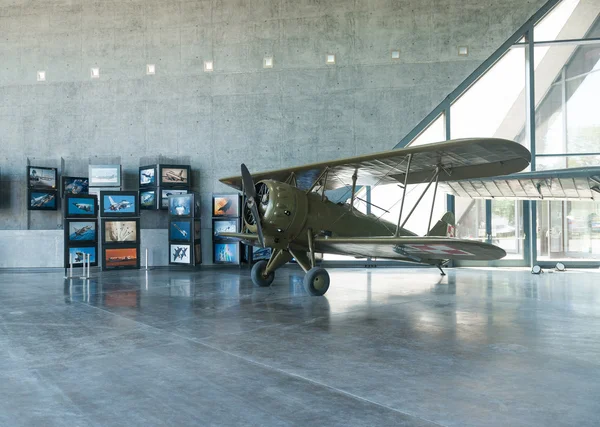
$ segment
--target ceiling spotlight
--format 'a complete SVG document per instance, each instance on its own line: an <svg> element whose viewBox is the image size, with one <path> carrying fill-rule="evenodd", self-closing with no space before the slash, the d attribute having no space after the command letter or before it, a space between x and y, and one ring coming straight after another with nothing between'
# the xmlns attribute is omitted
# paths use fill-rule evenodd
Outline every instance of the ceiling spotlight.
<svg viewBox="0 0 600 427"><path fill-rule="evenodd" d="M335 64L336 62L336 55L334 54L327 54L326 59L326 64L331 65Z"/></svg>
<svg viewBox="0 0 600 427"><path fill-rule="evenodd" d="M264 57L263 62L263 68L273 68L273 57Z"/></svg>
<svg viewBox="0 0 600 427"><path fill-rule="evenodd" d="M149 64L147 65L146 74L149 75L155 75L156 73L156 68L155 64Z"/></svg>
<svg viewBox="0 0 600 427"><path fill-rule="evenodd" d="M538 265L534 265L532 268L531 273L534 274L538 275L542 273L543 272L542 268Z"/></svg>
<svg viewBox="0 0 600 427"><path fill-rule="evenodd" d="M38 71L37 74L37 80L38 82L42 82L46 81L46 72L44 71Z"/></svg>
<svg viewBox="0 0 600 427"><path fill-rule="evenodd" d="M559 262L555 265L556 271L562 272L566 271L566 267L563 263Z"/></svg>
<svg viewBox="0 0 600 427"><path fill-rule="evenodd" d="M91 78L94 79L99 79L100 75L100 73L99 68L91 68Z"/></svg>
<svg viewBox="0 0 600 427"><path fill-rule="evenodd" d="M393 50L391 53L391 55L392 59L396 60L400 59L400 51L398 50Z"/></svg>
<svg viewBox="0 0 600 427"><path fill-rule="evenodd" d="M461 56L468 56L468 47L466 46L459 46L458 49L458 55Z"/></svg>
<svg viewBox="0 0 600 427"><path fill-rule="evenodd" d="M214 64L212 60L208 61L204 61L204 71L207 72L212 72L214 69Z"/></svg>

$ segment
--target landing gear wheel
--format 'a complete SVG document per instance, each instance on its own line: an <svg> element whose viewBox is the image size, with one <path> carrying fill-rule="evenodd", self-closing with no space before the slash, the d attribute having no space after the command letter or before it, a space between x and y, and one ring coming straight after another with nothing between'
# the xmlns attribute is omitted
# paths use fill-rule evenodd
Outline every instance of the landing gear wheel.
<svg viewBox="0 0 600 427"><path fill-rule="evenodd" d="M305 276L303 281L304 287L309 294L313 296L320 296L324 295L327 291L329 287L330 282L330 278L328 273L325 269L318 267L314 267L307 272Z"/></svg>
<svg viewBox="0 0 600 427"><path fill-rule="evenodd" d="M272 283L275 276L274 271L265 277L263 274L265 270L267 265L267 261L261 260L255 264L252 268L251 273L251 277L253 282L256 286L263 287L269 287Z"/></svg>

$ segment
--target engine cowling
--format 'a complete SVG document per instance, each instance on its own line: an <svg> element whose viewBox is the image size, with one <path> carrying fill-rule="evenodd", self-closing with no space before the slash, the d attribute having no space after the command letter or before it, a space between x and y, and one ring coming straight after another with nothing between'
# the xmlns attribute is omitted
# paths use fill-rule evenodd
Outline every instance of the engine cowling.
<svg viewBox="0 0 600 427"><path fill-rule="evenodd" d="M294 239L302 229L305 223L308 210L308 201L305 192L295 187L285 183L271 180L265 180L256 183L257 203L266 246L281 249L287 248L290 241ZM256 232L256 226L247 206L244 206L244 221L247 228L252 232Z"/></svg>

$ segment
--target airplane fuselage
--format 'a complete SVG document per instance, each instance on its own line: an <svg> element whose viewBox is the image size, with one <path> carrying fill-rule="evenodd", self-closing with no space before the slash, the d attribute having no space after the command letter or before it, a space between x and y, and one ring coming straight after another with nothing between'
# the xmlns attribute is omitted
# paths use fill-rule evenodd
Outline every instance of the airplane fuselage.
<svg viewBox="0 0 600 427"><path fill-rule="evenodd" d="M266 246L278 249L285 249L290 245L302 250L308 250L308 238L309 230L316 234L331 237L374 237L391 236L395 233L396 225L371 215L363 214L355 209L351 210L349 204L337 204L323 198L320 194L313 192L307 193L294 186L276 181L267 180L260 182L269 188L268 200L259 200L258 207L261 214L265 242ZM416 234L404 229L400 229L400 236L413 236Z"/></svg>

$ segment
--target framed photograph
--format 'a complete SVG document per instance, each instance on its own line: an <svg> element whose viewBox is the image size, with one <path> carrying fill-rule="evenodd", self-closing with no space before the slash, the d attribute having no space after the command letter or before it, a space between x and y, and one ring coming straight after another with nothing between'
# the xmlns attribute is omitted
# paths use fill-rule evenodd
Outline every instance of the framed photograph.
<svg viewBox="0 0 600 427"><path fill-rule="evenodd" d="M140 269L139 247L135 246L131 247L118 247L120 248L106 247L103 248L103 257L102 266L104 270L115 269Z"/></svg>
<svg viewBox="0 0 600 427"><path fill-rule="evenodd" d="M102 187L121 187L121 165L89 165L89 186Z"/></svg>
<svg viewBox="0 0 600 427"><path fill-rule="evenodd" d="M138 195L138 191L102 191L100 194L100 217L135 217L139 216Z"/></svg>
<svg viewBox="0 0 600 427"><path fill-rule="evenodd" d="M76 177L62 176L61 178L62 186L61 184L63 198L68 194L74 195L85 194L89 194L89 181L87 177Z"/></svg>
<svg viewBox="0 0 600 427"><path fill-rule="evenodd" d="M238 194L231 194L227 195L213 195L213 217L239 217L240 215L241 196Z"/></svg>
<svg viewBox="0 0 600 427"><path fill-rule="evenodd" d="M173 241L192 242L192 220L187 220L183 219L181 220L171 220L169 226L169 240Z"/></svg>
<svg viewBox="0 0 600 427"><path fill-rule="evenodd" d="M68 244L89 243L97 242L98 238L97 231L97 222L95 221L72 219L67 219L65 222L65 228Z"/></svg>
<svg viewBox="0 0 600 427"><path fill-rule="evenodd" d="M58 169L54 168L31 166L27 166L28 184L28 188L34 189L38 189L53 190L57 189L57 170Z"/></svg>
<svg viewBox="0 0 600 427"><path fill-rule="evenodd" d="M239 242L213 242L213 262L216 264L239 264L240 260L240 246Z"/></svg>
<svg viewBox="0 0 600 427"><path fill-rule="evenodd" d="M272 248L262 248L258 246L251 246L250 248L252 251L252 262L256 262L262 260L266 260L270 259L272 252Z"/></svg>
<svg viewBox="0 0 600 427"><path fill-rule="evenodd" d="M227 232L239 232L239 219L213 219L213 235L215 239L228 239L225 237L220 237L220 233Z"/></svg>
<svg viewBox="0 0 600 427"><path fill-rule="evenodd" d="M191 255L192 246L188 244L175 244L171 243L170 246L170 253L169 264L191 264L192 254Z"/></svg>
<svg viewBox="0 0 600 427"><path fill-rule="evenodd" d="M139 188L150 187L157 187L157 165L150 165L148 166L143 166L139 168Z"/></svg>
<svg viewBox="0 0 600 427"><path fill-rule="evenodd" d="M65 254L65 266L68 267L71 261L73 266L83 266L84 260L89 253L90 257L90 266L98 266L97 253L97 249L96 245L76 245L66 247Z"/></svg>
<svg viewBox="0 0 600 427"><path fill-rule="evenodd" d="M185 189L161 189L161 201L160 208L163 209L168 209L168 196L187 194L189 193L189 190Z"/></svg>
<svg viewBox="0 0 600 427"><path fill-rule="evenodd" d="M195 265L200 265L202 262L202 254L201 247L200 243L196 243L194 246L194 261Z"/></svg>
<svg viewBox="0 0 600 427"><path fill-rule="evenodd" d="M28 189L28 210L57 210L57 191L53 190L45 191L47 190L42 190Z"/></svg>
<svg viewBox="0 0 600 427"><path fill-rule="evenodd" d="M137 243L140 233L140 225L139 218L133 219L102 219L102 240L103 244L130 244Z"/></svg>
<svg viewBox="0 0 600 427"><path fill-rule="evenodd" d="M97 197L94 195L73 195L67 194L64 201L64 214L65 218L97 218Z"/></svg>
<svg viewBox="0 0 600 427"><path fill-rule="evenodd" d="M157 190L153 189L151 190L140 190L139 195L139 201L140 209L153 210L157 209L157 203L156 196Z"/></svg>
<svg viewBox="0 0 600 427"><path fill-rule="evenodd" d="M159 165L160 179L160 186L188 186L192 183L190 181L191 171L191 167L188 165Z"/></svg>
<svg viewBox="0 0 600 427"><path fill-rule="evenodd" d="M197 215L198 211L197 201L196 194L192 193L187 193L189 194L175 195L168 197L169 215L173 216L186 217L192 217Z"/></svg>

